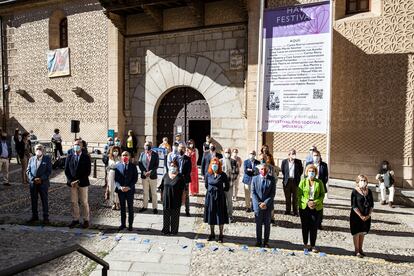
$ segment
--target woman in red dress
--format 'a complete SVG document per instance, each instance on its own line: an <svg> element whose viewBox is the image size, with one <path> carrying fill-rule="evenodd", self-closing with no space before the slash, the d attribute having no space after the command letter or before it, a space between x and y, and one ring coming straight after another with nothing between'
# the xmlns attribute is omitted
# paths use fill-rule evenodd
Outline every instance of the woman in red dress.
<svg viewBox="0 0 414 276"><path fill-rule="evenodd" d="M187 144L187 153L186 153L191 159L192 168L191 173L191 184L190 182L189 187L190 195L194 196L198 194L199 192L198 172L197 161L199 156L197 148L195 146L194 140L190 139Z"/></svg>

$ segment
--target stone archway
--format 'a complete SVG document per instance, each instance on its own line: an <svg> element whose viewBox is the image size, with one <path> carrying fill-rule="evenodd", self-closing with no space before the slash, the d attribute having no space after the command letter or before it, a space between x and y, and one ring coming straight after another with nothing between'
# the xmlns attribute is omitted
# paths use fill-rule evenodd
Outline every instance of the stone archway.
<svg viewBox="0 0 414 276"><path fill-rule="evenodd" d="M184 55L162 58L155 55L151 52L147 50L146 65L147 71L137 86L130 100L131 104L131 120L138 122L144 122L144 128L145 137L155 142L156 136L157 110L162 98L174 88L185 86L190 87L200 92L207 102L210 108L211 122L211 134L218 139L224 144L231 146L236 143L235 140L240 139L243 135L245 126L242 111L242 100L243 96L240 90L233 86L226 76L222 67L205 57Z"/></svg>

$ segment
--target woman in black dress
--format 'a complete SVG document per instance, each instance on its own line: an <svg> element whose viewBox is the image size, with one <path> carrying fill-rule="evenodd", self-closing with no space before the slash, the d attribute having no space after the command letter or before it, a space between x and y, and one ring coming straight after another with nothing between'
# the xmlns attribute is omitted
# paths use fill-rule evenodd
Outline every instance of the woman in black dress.
<svg viewBox="0 0 414 276"><path fill-rule="evenodd" d="M353 236L353 240L355 249L355 253L354 255L361 258L365 256L365 255L362 249L363 246L364 236L369 232L371 224L371 215L374 205L372 193L368 188L368 181L367 177L363 175L359 175L356 180L356 186L351 195L351 205L352 205L350 217L350 223L351 233Z"/></svg>
<svg viewBox="0 0 414 276"><path fill-rule="evenodd" d="M222 167L219 159L215 157L211 159L211 161L209 165L208 172L205 176L205 186L207 190L205 200L204 222L208 223L210 226L211 233L208 238L208 241L211 241L215 239L215 235L214 231L215 225L219 225L219 230L220 232L218 241L222 243L223 241L223 232L224 224L228 224L229 220L227 210L226 197L224 192L229 190L230 186L228 178L226 174L222 171Z"/></svg>
<svg viewBox="0 0 414 276"><path fill-rule="evenodd" d="M169 163L168 173L165 174L162 180L160 187L163 204L163 226L162 233L166 235L176 235L178 232L180 211L181 205L185 203L185 195L184 191L185 187L185 181L183 176L178 173L178 163L175 159Z"/></svg>

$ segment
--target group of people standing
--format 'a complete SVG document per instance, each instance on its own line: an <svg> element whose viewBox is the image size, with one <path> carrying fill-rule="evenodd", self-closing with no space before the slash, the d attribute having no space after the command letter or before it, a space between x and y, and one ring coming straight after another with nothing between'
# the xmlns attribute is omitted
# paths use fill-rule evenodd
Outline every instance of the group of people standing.
<svg viewBox="0 0 414 276"><path fill-rule="evenodd" d="M190 216L189 197L199 195L198 171L197 162L201 156L201 172L204 179L206 191L204 210L204 221L210 225L209 241L216 240L215 225L219 228L218 242L224 242L224 225L233 221L233 201L237 200L240 175L244 187L245 205L245 212L254 212L256 227L256 245L268 247L272 220L274 223L274 201L279 173L282 172L282 182L285 199L285 215L300 216L304 248L309 251L317 252L316 243L318 229L322 229L323 208L329 176L327 163L323 162L319 151L313 145L304 163L295 157L297 152L293 149L288 152L288 157L282 161L280 168L276 165L267 145L263 146L257 158L254 150L250 151L247 159L243 161L238 155L238 149L225 148L222 155L217 149L210 136L206 136L202 156L198 151L193 140L182 141L181 135L177 135L171 147L165 137L160 147L166 150L165 166L166 171L161 180L161 185L157 187L159 156L149 140L144 145L144 151L138 154L137 141L131 130L124 146L119 138L108 138L108 144L105 148L106 163L106 196L110 201L114 210L120 210L121 214L120 230L127 228L126 218L128 213L128 230L133 230L135 186L140 176L143 187L143 206L138 212L146 212L151 200L153 213L157 215L158 193L159 189L163 206L163 224L162 233L168 235L177 235L179 227L180 208L184 204L186 216ZM14 137L16 145L23 154L20 160L25 168L22 178L23 182L29 184L32 203L32 217L29 222L39 221L37 206L38 196L41 199L44 223L49 223L48 204L48 195L49 179L52 171L51 158L45 154L45 148L40 144L35 145L33 154L31 150L29 135L24 133L21 137L17 131ZM82 139L75 139L66 159L65 166L65 173L71 193L72 217L71 227L80 226L87 229L90 224L88 197L89 176L91 172L91 158ZM350 228L353 236L356 256L361 257L366 256L362 249L364 237L370 230L372 210L374 206L372 193L368 188L368 178L359 174L351 198ZM385 194L388 189L390 193L388 203L393 208L394 180L394 172L388 162L384 161L381 165L377 178L381 192L382 205L386 203ZM0 150L0 166L5 167L5 161L10 159L11 149L6 134L2 132ZM55 135L54 139L61 142L61 137ZM6 186L8 177L3 175ZM60 147L56 153L60 155Z"/></svg>

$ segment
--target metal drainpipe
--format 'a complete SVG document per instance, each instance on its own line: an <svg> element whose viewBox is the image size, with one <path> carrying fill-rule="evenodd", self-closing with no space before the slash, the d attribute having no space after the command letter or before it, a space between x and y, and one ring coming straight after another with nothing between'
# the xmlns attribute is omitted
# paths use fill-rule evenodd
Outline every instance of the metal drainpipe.
<svg viewBox="0 0 414 276"><path fill-rule="evenodd" d="M0 30L1 56L1 66L2 84L2 88L3 96L2 94L3 104L3 117L2 126L4 131L6 131L6 126L7 128L6 121L6 89L5 84L6 86L5 73L5 68L4 59L5 61L4 54L4 35L3 22L3 18L4 17L0 16Z"/></svg>

